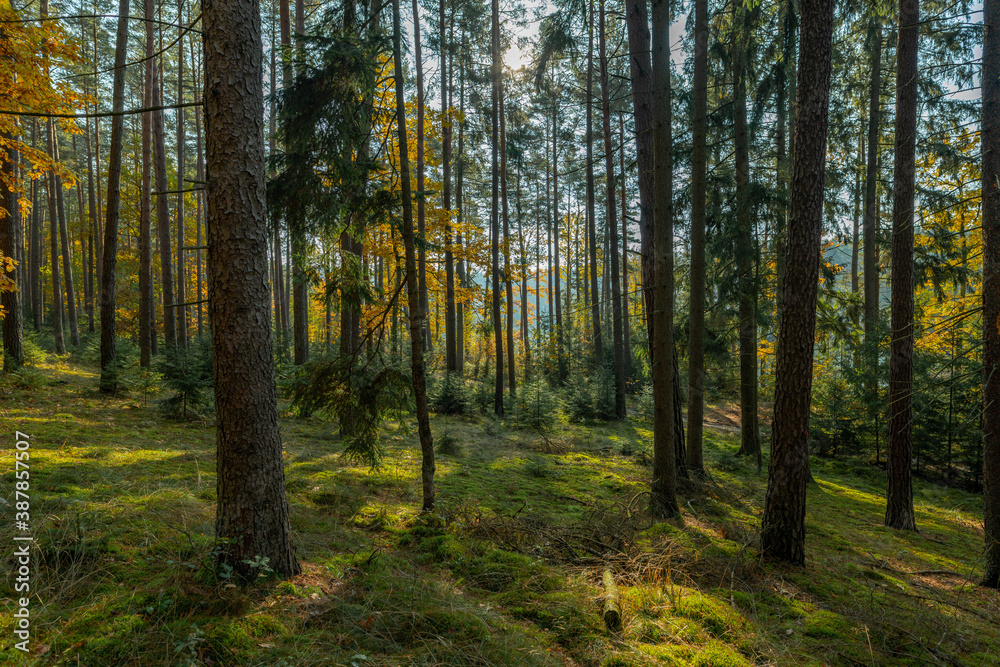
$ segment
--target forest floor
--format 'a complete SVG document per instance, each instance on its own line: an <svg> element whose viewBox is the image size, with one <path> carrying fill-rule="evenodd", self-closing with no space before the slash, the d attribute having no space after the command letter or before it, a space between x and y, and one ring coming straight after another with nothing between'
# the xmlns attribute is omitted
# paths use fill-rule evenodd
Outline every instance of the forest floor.
<svg viewBox="0 0 1000 667"><path fill-rule="evenodd" d="M245 589L215 578L211 570L215 500L215 435L211 420L175 422L135 395L109 399L97 394L94 370L49 356L25 387L1 386L3 501L13 502L15 429L31 434L31 517L34 537L30 655L13 649L13 522L0 526L6 576L0 591L0 663L16 665L238 665L280 667L395 665L717 665L1000 665L1000 595L976 587L982 550L981 499L973 494L917 482L914 489L919 533L883 529L883 471L814 458L807 514L807 563L803 569L761 562L755 547L767 475L735 455L738 433L708 425L705 456L710 481L681 485L682 520L654 524L646 511L652 435L648 422L557 426L543 435L484 418L432 417L437 446L437 515L419 517L419 453L415 429L391 423L384 432L386 455L382 467L374 471L341 458L335 424L284 415L282 426L292 526L303 573L290 581L259 580ZM619 633L606 630L601 614L603 568L610 567L621 590L624 627Z"/></svg>

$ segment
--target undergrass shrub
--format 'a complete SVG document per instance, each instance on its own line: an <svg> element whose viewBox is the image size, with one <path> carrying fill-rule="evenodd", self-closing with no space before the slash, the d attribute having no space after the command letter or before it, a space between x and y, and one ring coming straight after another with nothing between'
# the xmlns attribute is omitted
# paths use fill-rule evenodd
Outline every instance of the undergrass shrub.
<svg viewBox="0 0 1000 667"><path fill-rule="evenodd" d="M210 340L206 337L199 337L190 341L186 348L179 345L173 348L168 348L162 356L158 368L168 389L173 390L173 395L161 401L164 411L171 416L185 418L188 414L189 409L210 408L215 401L210 390L213 385L212 352Z"/></svg>
<svg viewBox="0 0 1000 667"><path fill-rule="evenodd" d="M469 400L469 406L477 413L481 415L493 414L496 376L489 373L482 381L473 381L471 390L468 394Z"/></svg>
<svg viewBox="0 0 1000 667"><path fill-rule="evenodd" d="M551 389L545 379L538 379L523 386L519 391L513 405L513 421L521 427L544 431L554 426L558 420L561 412L561 404L557 395Z"/></svg>
<svg viewBox="0 0 1000 667"><path fill-rule="evenodd" d="M433 387L429 387L429 401L431 410L439 414L452 415L460 415L465 413L468 402L469 402L463 378L456 373L446 373L443 380L439 382L435 382Z"/></svg>

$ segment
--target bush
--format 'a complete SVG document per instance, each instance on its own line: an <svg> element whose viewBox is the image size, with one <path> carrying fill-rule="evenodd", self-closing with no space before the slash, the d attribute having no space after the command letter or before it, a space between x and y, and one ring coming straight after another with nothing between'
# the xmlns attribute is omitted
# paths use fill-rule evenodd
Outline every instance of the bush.
<svg viewBox="0 0 1000 667"><path fill-rule="evenodd" d="M464 414L468 401L464 380L455 373L446 373L443 382L437 383L430 392L430 409L439 414L454 415Z"/></svg>
<svg viewBox="0 0 1000 667"><path fill-rule="evenodd" d="M559 400L542 378L522 387L513 405L513 419L515 423L523 427L541 431L552 427L558 419L560 408Z"/></svg>
<svg viewBox="0 0 1000 667"><path fill-rule="evenodd" d="M179 346L167 349L158 366L167 387L175 393L161 403L168 414L184 418L188 413L188 408L209 407L213 401L210 391L205 391L213 387L212 351L209 339L203 337L192 340L187 348Z"/></svg>

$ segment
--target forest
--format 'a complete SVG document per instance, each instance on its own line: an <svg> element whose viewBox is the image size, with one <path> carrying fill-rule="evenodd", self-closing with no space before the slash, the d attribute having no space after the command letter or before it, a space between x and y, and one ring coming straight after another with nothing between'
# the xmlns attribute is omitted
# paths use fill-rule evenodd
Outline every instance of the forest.
<svg viewBox="0 0 1000 667"><path fill-rule="evenodd" d="M0 458L1 664L22 665L307 667L385 665L523 666L1000 665L1000 0L315 0L0 0Z"/></svg>

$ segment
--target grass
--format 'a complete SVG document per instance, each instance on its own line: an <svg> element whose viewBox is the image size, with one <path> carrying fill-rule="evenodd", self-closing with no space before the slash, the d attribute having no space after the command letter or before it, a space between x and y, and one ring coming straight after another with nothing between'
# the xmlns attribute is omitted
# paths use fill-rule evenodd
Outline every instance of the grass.
<svg viewBox="0 0 1000 667"><path fill-rule="evenodd" d="M291 581L263 580L243 590L211 576L215 498L214 430L210 421L170 421L138 397L99 396L91 369L52 357L0 391L0 409L8 432L0 458L13 461L13 429L30 433L33 551L32 653L13 650L13 576L5 579L0 627L0 663L15 665L245 665L249 666L478 665L707 666L784 665L1000 665L1000 595L975 587L982 547L981 500L971 494L915 482L918 534L883 529L882 472L815 458L808 502L806 568L793 568L761 562L754 550L767 476L733 454L737 446L733 433L708 430L705 455L711 481L683 486L681 520L655 524L645 512L652 433L645 422L558 426L544 437L503 422L435 416L433 430L448 435L437 461L438 512L419 517L419 452L414 428L388 424L384 466L373 471L340 458L334 424L283 416L282 427L292 528L304 572ZM606 565L614 570L622 594L624 630L611 635L600 620L601 572ZM12 496L13 465L4 465L2 498ZM0 543L13 544L10 522L3 522Z"/></svg>

